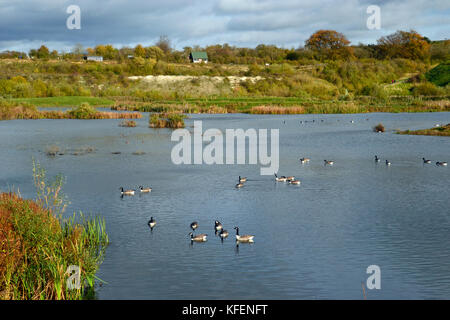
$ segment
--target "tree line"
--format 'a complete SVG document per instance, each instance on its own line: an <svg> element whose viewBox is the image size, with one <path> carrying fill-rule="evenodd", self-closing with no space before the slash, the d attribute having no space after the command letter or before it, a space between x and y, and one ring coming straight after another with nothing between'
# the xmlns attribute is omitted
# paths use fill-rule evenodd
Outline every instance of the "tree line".
<svg viewBox="0 0 450 320"><path fill-rule="evenodd" d="M31 49L28 53L29 57L35 59L53 59L80 60L85 55L96 55L101 56L106 60L113 60L121 62L131 58L138 58L177 63L184 63L188 61L190 52L195 51L206 51L211 62L222 64L262 64L266 63L291 62L306 63L311 60L321 61L334 60L350 60L368 58L381 60L399 58L424 61L435 60L448 60L450 40L446 40L434 42L414 30L406 31L401 30L378 39L376 44L365 44L351 45L345 35L334 30L318 30L305 41L304 45L296 49L281 48L274 45L261 44L253 48L238 47L227 44L219 44L203 47L197 46L185 47L181 50L176 50L172 48L170 40L167 36L162 36L153 46L144 46L139 44L133 48L129 47L116 48L109 44L105 45L101 44L91 48L85 48L81 45L76 45L71 52L59 53L55 50L51 51L44 45L37 49ZM7 51L0 54L1 58L18 58L27 56L24 52Z"/></svg>

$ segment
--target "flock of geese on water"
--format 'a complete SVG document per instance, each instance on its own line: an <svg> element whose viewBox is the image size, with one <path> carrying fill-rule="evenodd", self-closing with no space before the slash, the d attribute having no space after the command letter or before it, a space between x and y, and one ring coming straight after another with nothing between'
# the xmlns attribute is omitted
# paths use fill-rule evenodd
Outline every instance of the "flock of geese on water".
<svg viewBox="0 0 450 320"><path fill-rule="evenodd" d="M191 242L206 242L207 240L208 234L204 233L194 235L195 230L200 226L196 220L189 225L193 232L188 233ZM216 220L214 226L215 234L219 236L222 242L229 236L229 232L223 228L223 224ZM239 243L243 242L244 243L253 243L254 235L239 235L239 227L233 227L236 231L236 241ZM148 222L148 225L152 232L157 223L153 216Z"/></svg>
<svg viewBox="0 0 450 320"><path fill-rule="evenodd" d="M190 224L190 228L194 231L188 234L190 237L191 242L203 242L207 241L207 237L208 235L204 233L196 235L193 234L198 227L200 225L195 221ZM219 236L222 242L229 236L229 232L224 229L222 223L216 220L214 226L215 233ZM236 231L236 240L239 244L241 242L248 243L253 243L254 235L239 235L239 227L233 227ZM137 191L133 189L124 190L124 188L120 187L121 192L121 196L131 196L135 195ZM150 193L153 189L149 187L145 188L143 186L139 186L139 193ZM148 222L151 232L156 225L156 221L153 216ZM246 178L242 178L242 181L246 181ZM241 177L239 177L239 178L241 182Z"/></svg>
<svg viewBox="0 0 450 320"><path fill-rule="evenodd" d="M293 176L280 176L279 178L275 172L275 181L280 182L287 182L290 184L296 185L300 185L301 181L297 179ZM242 188L247 180L247 179L248 178L239 176L239 180L238 184L235 185L236 188ZM332 160L324 160L324 165L326 166L330 166L334 165L334 161ZM300 162L303 164L310 162L310 158L299 158ZM437 161L436 164L438 166L447 166L447 162L443 162ZM422 158L424 164L431 164L432 161L428 159ZM375 157L375 163L379 163L381 160L376 154ZM388 166L392 165L390 161L386 159L384 163Z"/></svg>
<svg viewBox="0 0 450 320"><path fill-rule="evenodd" d="M204 233L195 235L193 233L199 226L198 222L194 221L189 225L192 230L189 234L191 242L203 242L207 241L207 234ZM214 226L215 234L219 236L222 242L229 236L229 232L223 228L223 224L216 220ZM282 176L278 177L275 173L275 182L287 182L294 185L300 185L301 182L293 176ZM242 242L253 243L254 235L239 235L239 227L233 227L236 231L236 242ZM121 196L130 196L135 195L137 191L133 189L124 190L121 186ZM235 188L242 188L247 180L247 177L243 177L239 176L239 181ZM153 188L147 187L139 186L139 193L150 193ZM152 216L148 222L151 232L156 225L156 221ZM331 160L324 160L324 165L332 166L335 162ZM436 161L436 166L447 166L447 162ZM301 158L300 161L302 164L310 162L310 158ZM430 164L433 162L428 159L422 158L423 164ZM378 163L382 160L375 154L375 162ZM391 163L387 158L384 163L390 167Z"/></svg>

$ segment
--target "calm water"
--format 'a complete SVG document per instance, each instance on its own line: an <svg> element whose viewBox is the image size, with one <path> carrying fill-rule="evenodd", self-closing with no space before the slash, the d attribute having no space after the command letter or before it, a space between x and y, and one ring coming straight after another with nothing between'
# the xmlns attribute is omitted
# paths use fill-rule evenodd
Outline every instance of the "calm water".
<svg viewBox="0 0 450 320"><path fill-rule="evenodd" d="M149 129L146 117L138 122L138 128L122 128L117 126L120 120L64 120L0 121L0 190L19 189L23 197L35 197L32 181L31 156L36 157L51 175L64 174L67 179L65 191L71 202L68 213L80 210L105 217L111 242L98 275L109 284L98 289L98 298L104 299L362 299L361 283L367 279L366 268L373 263L381 267L381 290L367 290L368 299L450 299L450 201L449 194L450 168L421 164L422 156L437 161L450 161L450 139L443 137L393 135L392 130L426 128L450 122L450 113L417 114L311 115L292 116L196 115L186 122L189 127L194 119L202 119L204 128L280 128L280 175L294 175L303 181L299 187L274 182L273 177L260 176L258 165L173 165L170 159L171 148L170 131ZM62 149L75 149L87 146L95 147L95 153L77 156L68 154L54 158L46 157L45 149L56 144ZM154 188L150 195L120 198L119 186L137 188L140 184ZM199 232L210 234L207 242L191 245L188 239L189 223L199 221ZM235 246L233 228L238 225L242 233L255 234L255 243ZM213 221L219 219L232 235L223 243L214 235ZM234 188L238 175L247 176L249 180L241 191ZM381 121L390 132L373 134L371 127ZM391 167L373 163L374 154L393 162ZM159 223L152 233L146 224L152 215ZM302 156L311 158L311 164L301 165L298 160ZM336 165L324 167L322 159L333 159ZM300 126L300 120L316 120ZM145 155L132 155L137 151L144 151Z"/></svg>

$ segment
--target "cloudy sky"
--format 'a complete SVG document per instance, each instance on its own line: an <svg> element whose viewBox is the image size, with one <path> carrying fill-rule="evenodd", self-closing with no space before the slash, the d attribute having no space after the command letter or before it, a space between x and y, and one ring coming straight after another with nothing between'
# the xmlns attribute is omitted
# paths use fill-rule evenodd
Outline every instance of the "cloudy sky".
<svg viewBox="0 0 450 320"><path fill-rule="evenodd" d="M230 43L231 45L253 47L259 44L274 44L288 48L300 46L315 31L321 29L333 29L345 34L352 43L374 43L379 37L400 30L413 29L433 40L450 38L450 0L146 0L142 1L134 0L0 0L0 50L20 50L27 51L45 44L51 49L70 51L77 42L87 46L110 43L116 46L134 46L139 43L146 45L153 45L160 35L167 35L175 48L180 49L187 46ZM81 30L68 30L65 22L69 16L66 12L69 5L78 5L81 10ZM378 5L381 9L381 30L369 30L365 24L369 15L366 11L369 5Z"/></svg>

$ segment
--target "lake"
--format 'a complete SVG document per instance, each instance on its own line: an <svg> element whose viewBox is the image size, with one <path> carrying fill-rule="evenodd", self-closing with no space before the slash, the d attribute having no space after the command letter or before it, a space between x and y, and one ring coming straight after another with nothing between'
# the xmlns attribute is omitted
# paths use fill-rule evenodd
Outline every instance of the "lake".
<svg viewBox="0 0 450 320"><path fill-rule="evenodd" d="M22 197L35 198L32 176L32 155L36 158L51 177L61 172L66 178L65 193L71 202L66 214L70 215L75 211L104 216L110 243L97 276L108 283L98 288L98 299L363 299L362 283L366 283L368 265L378 265L381 270L381 290L366 290L367 299L450 299L450 168L435 166L435 161L450 161L450 138L440 137L397 135L392 130L420 129L450 123L450 113L417 113L411 114L291 115L192 115L185 123L190 131L194 120L203 120L203 129L218 128L224 132L228 128L278 128L280 132L280 175L293 175L302 181L300 187L276 182L273 176L260 176L260 165L173 165L170 155L175 142L170 141L170 129L148 129L148 116L138 120L136 129L118 127L120 120L26 120L0 121L0 190L20 190ZM208 242L191 244L188 235L191 221L199 221L198 233L208 233ZM153 187L151 194L121 197L119 187L138 189L139 185ZM233 226L239 226L241 234L255 234L255 243L236 246ZM212 229L217 218L231 234L222 244ZM63 155L49 158L45 151L54 145L67 152ZM87 146L95 148L94 152L72 156L73 151ZM234 188L239 175L249 178L242 189ZM371 127L382 122L388 132L374 133ZM158 222L152 233L146 224L152 215ZM374 155L392 162L391 166L374 162ZM311 157L311 163L300 165L299 157ZM334 160L334 166L324 166L324 159ZM433 160L432 164L423 165L422 157Z"/></svg>

